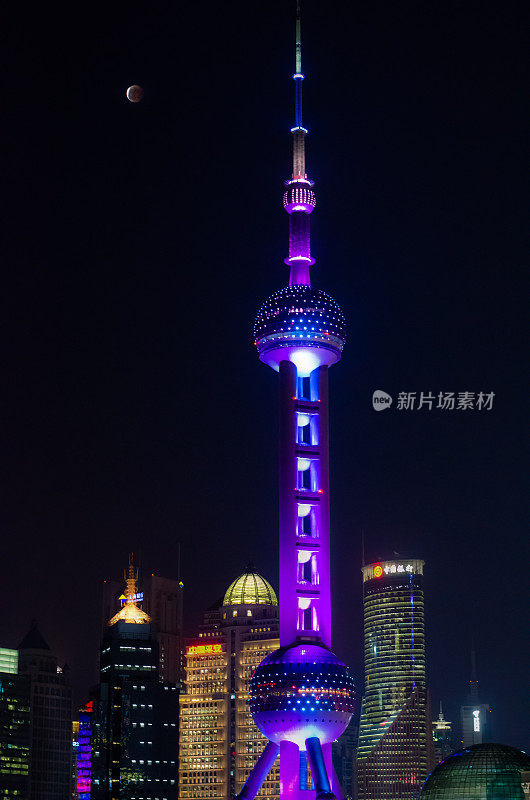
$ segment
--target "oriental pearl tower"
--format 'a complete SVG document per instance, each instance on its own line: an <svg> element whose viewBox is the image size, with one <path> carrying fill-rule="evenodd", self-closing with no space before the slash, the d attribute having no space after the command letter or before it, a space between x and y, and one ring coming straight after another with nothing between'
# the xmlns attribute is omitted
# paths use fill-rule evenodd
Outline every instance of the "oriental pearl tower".
<svg viewBox="0 0 530 800"><path fill-rule="evenodd" d="M289 218L289 253L284 263L289 267L289 284L272 294L259 309L254 326L254 337L260 360L280 373L279 475L280 649L267 656L256 669L250 684L250 708L255 724L269 741L236 799L254 800L269 771L280 753L280 797L284 800L340 800L343 796L332 766L331 745L347 727L353 711L353 683L344 664L331 652L328 379L328 368L340 360L345 338L345 316L331 295L311 286L310 269L315 262L310 247L310 216L316 205L313 183L306 174L305 141L308 132L302 122L302 86L300 0L297 0L295 90L295 125L291 130L293 141L293 171L286 183L282 201Z"/></svg>

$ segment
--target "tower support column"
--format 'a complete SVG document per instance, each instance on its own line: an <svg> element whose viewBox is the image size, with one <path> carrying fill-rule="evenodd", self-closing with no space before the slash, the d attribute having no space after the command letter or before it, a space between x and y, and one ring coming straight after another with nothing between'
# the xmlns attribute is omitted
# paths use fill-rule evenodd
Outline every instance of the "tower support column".
<svg viewBox="0 0 530 800"><path fill-rule="evenodd" d="M294 364L283 360L280 364L280 409L279 432L279 544L280 612L280 645L284 646L294 643L297 631L297 605L296 590L297 556L295 541L295 535L297 519L297 507L294 490L296 485L296 412L295 414L297 370Z"/></svg>
<svg viewBox="0 0 530 800"><path fill-rule="evenodd" d="M319 490L321 494L320 504L319 545L319 634L322 641L327 647L331 647L331 598L330 575L330 498L329 461L329 371L327 366L321 366L311 374L311 379L318 393L319 419Z"/></svg>

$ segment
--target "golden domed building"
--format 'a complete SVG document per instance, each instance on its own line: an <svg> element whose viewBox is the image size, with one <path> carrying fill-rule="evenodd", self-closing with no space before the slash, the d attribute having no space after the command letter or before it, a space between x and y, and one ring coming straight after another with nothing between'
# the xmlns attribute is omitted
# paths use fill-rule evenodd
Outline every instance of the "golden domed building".
<svg viewBox="0 0 530 800"><path fill-rule="evenodd" d="M180 724L179 797L183 800L224 800L239 791L266 741L253 722L248 705L249 682L254 670L265 657L279 647L278 598L270 583L249 566L246 571L232 582L221 599L207 611L196 639L188 642L185 651L185 675L184 690L180 698ZM269 775L257 797L279 800L279 762Z"/></svg>

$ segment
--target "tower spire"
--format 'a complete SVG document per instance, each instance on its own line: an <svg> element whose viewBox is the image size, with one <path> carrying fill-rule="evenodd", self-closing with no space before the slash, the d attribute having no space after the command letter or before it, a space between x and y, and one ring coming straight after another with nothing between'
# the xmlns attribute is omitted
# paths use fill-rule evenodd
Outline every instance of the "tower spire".
<svg viewBox="0 0 530 800"><path fill-rule="evenodd" d="M301 68L301 19L300 0L297 0L295 58L295 72L293 76L295 84L295 124L291 131L293 138L293 162L291 179L286 182L287 189L284 195L284 206L289 216L289 256L284 261L290 268L289 285L311 285L309 270L315 259L311 257L309 216L315 206L315 196L312 190L313 182L307 179L305 159L305 138L307 130L302 123L302 82L304 78Z"/></svg>
<svg viewBox="0 0 530 800"><path fill-rule="evenodd" d="M302 73L301 60L301 9L300 0L297 0L296 28L296 54L295 73Z"/></svg>
<svg viewBox="0 0 530 800"><path fill-rule="evenodd" d="M478 698L478 688L479 684L477 676L476 661L476 656L475 645L474 640L472 640L471 657L471 678L469 683L470 689L470 697L474 703Z"/></svg>
<svg viewBox="0 0 530 800"><path fill-rule="evenodd" d="M134 567L133 554L130 552L129 557L128 569L124 573L124 578L126 586L125 595L125 602L119 612L112 617L108 624L111 626L121 621L126 623L143 624L151 622L148 614L138 607L137 602L138 569Z"/></svg>

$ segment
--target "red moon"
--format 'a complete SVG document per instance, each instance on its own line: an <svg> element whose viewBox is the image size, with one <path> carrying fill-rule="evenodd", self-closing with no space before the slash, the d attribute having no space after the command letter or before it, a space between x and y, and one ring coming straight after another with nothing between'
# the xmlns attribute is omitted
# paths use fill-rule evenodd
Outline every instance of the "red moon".
<svg viewBox="0 0 530 800"><path fill-rule="evenodd" d="M137 103L141 101L144 95L144 92L141 86L135 84L127 88L126 95L128 100L133 103Z"/></svg>

